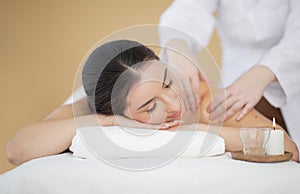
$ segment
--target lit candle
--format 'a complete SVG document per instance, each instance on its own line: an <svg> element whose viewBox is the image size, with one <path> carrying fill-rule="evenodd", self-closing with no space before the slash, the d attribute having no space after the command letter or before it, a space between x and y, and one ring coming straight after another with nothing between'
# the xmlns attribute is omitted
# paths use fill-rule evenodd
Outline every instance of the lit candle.
<svg viewBox="0 0 300 194"><path fill-rule="evenodd" d="M277 130L276 128L276 124L274 116L273 118L273 127L272 125L273 130L270 131L270 134L269 139L266 146L266 154L269 155L283 155L284 153L284 134L282 130Z"/></svg>
<svg viewBox="0 0 300 194"><path fill-rule="evenodd" d="M273 117L273 126L272 127L274 131L276 128L276 124L275 117Z"/></svg>

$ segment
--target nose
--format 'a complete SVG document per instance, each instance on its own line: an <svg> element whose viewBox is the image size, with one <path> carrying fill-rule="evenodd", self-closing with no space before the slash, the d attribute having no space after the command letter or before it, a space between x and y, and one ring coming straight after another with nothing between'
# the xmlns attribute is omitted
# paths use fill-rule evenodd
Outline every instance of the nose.
<svg viewBox="0 0 300 194"><path fill-rule="evenodd" d="M163 93L162 96L162 100L164 104L167 111L168 112L179 111L177 110L181 107L180 106L179 98L174 91L170 90L168 91Z"/></svg>

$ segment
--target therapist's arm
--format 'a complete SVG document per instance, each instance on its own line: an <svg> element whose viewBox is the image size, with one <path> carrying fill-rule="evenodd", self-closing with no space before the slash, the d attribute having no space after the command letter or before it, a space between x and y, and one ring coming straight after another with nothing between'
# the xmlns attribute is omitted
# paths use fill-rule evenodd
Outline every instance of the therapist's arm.
<svg viewBox="0 0 300 194"><path fill-rule="evenodd" d="M300 73L300 57L299 53L300 47L300 1L296 0L292 0L285 3L289 3L290 11L286 21L283 37L281 39L258 63L258 64L244 74L236 81L225 90L228 94L225 99L221 96L217 97L217 98L207 111L212 112L212 119L225 112L220 111L221 107L226 107L227 111L225 115L225 120L230 118L233 114L242 109L243 111L235 118L240 121L256 104L262 95L263 91L265 96L272 105L276 107L282 107L291 99L300 92L300 87L298 87L300 80L299 71ZM268 85L271 83L276 84L278 89L275 94L266 87L266 83Z"/></svg>
<svg viewBox="0 0 300 194"><path fill-rule="evenodd" d="M159 31L160 41L161 45L167 45L168 42L173 39L181 39L185 41L193 52L200 51L203 47L207 45L209 41L214 30L215 24L215 18L213 14L217 7L218 0L203 1L199 0L175 0L164 12L160 17L159 26Z"/></svg>
<svg viewBox="0 0 300 194"><path fill-rule="evenodd" d="M180 81L179 87L184 91L181 97L183 101L184 107L187 111L197 111L199 104L199 88L198 78L200 77L199 64L195 55L198 52L204 48L208 43L215 27L215 18L213 14L217 6L217 1L215 0L206 1L192 0L176 0L170 5L160 17L159 28L160 41L162 46L165 46L161 55L161 59L176 69L178 73L176 75Z"/></svg>
<svg viewBox="0 0 300 194"><path fill-rule="evenodd" d="M180 39L172 39L167 43L167 47L171 49L164 48L163 56L161 57L163 61L167 63L173 69L172 73L177 77L178 81L178 86L182 92L181 98L183 102L184 108L185 110L194 112L197 111L200 103L200 99L198 94L200 93L199 88L199 79L202 77L200 73L198 61L194 53L191 52L189 46L184 40Z"/></svg>

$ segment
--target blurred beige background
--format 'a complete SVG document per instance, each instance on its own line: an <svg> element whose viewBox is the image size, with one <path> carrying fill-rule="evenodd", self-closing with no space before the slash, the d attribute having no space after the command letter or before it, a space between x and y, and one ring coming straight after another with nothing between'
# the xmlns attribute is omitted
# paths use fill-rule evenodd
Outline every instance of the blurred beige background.
<svg viewBox="0 0 300 194"><path fill-rule="evenodd" d="M43 1L37 0L0 0L0 22L1 26L0 35L0 86L1 90L0 113L0 174L14 168L6 161L5 147L7 143L21 127L32 123L41 120L62 103L71 93L75 74L79 64L89 49L98 41L116 30L133 25L158 23L159 17L172 1L168 0L128 0L124 1L118 0L47 0ZM220 52L218 38L214 35L208 48L219 64L220 60Z"/></svg>

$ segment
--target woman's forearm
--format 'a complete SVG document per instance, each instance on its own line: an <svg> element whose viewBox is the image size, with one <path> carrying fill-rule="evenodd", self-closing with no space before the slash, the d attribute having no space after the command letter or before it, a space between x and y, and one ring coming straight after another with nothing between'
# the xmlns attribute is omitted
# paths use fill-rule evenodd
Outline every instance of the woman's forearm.
<svg viewBox="0 0 300 194"><path fill-rule="evenodd" d="M218 135L224 139L225 143L225 150L228 151L235 151L242 150L243 148L242 141L241 143L239 132L239 128L233 127L220 126L212 125L200 124L198 128L200 130L208 131L209 132Z"/></svg>
<svg viewBox="0 0 300 194"><path fill-rule="evenodd" d="M75 134L75 122L73 117L69 119L57 120L51 121L45 120L23 128L18 132L15 136L7 145L6 150L8 159L12 164L17 165L21 164L27 161L35 158L57 154L62 152L67 149L70 145L72 139Z"/></svg>
<svg viewBox="0 0 300 194"><path fill-rule="evenodd" d="M76 127L76 123L79 123L82 125L88 125L90 123L95 121L95 115L87 115L85 116L77 117L75 122L75 118L70 118L58 120L44 120L29 126L22 128L15 136L7 145L6 150L8 159L12 164L17 165L21 164L29 160L40 157L58 154L68 149L76 132Z"/></svg>
<svg viewBox="0 0 300 194"><path fill-rule="evenodd" d="M175 127L171 129L170 130L174 131L179 130L196 131L194 130L204 131L211 132L209 133L215 134L223 138L225 142L225 147L226 151L236 151L244 149L240 140L239 133L239 129L234 127L227 127L223 126L211 125L200 123L195 123L193 124L186 124L182 125L178 130L177 127Z"/></svg>

